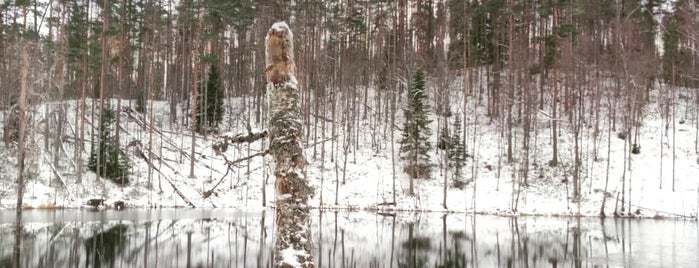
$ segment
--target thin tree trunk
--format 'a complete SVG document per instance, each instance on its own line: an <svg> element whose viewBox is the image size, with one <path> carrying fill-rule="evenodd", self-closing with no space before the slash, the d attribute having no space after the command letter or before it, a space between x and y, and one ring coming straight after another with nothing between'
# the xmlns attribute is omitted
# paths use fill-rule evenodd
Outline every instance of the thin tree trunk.
<svg viewBox="0 0 699 268"><path fill-rule="evenodd" d="M451 150L451 147L455 145L450 143L449 144L446 148L447 149L442 152L443 172L443 201L442 205L444 209L447 209L447 195L449 167L449 162L447 150ZM445 135L449 135L448 128L448 120L446 116L445 115L443 119L444 121L444 126L445 124L444 130L447 134Z"/></svg>
<svg viewBox="0 0 699 268"><path fill-rule="evenodd" d="M551 126L552 130L552 159L549 164L551 166L557 166L558 162L558 120L557 116L558 91L558 72L556 64L554 58L552 80L553 94L551 102L552 104L551 108L552 112ZM558 22L558 12L557 1L554 0L553 15L553 29L556 29ZM555 32L554 35L555 40Z"/></svg>
<svg viewBox="0 0 699 268"><path fill-rule="evenodd" d="M320 194L319 198L321 208L324 204L323 195L323 189L325 177L325 160L326 148L325 144L326 136L326 121L328 120L323 119L321 123L321 134L320 155L320 163L321 181ZM321 98L321 103L323 111L323 115L327 113L327 98Z"/></svg>
<svg viewBox="0 0 699 268"><path fill-rule="evenodd" d="M666 100L667 97L665 96L662 84L661 82L659 91L660 97L661 116L660 115L661 120L660 139L659 138L660 143L659 166L659 189L662 189L663 185L663 177L664 143L665 133L662 129L667 121L667 115L666 108L669 104Z"/></svg>
<svg viewBox="0 0 699 268"><path fill-rule="evenodd" d="M509 73L508 78L509 82L508 91L508 98L507 102L512 103L512 105L508 105L507 118L507 159L508 163L512 163L514 161L513 154L513 119L512 110L514 105L514 101L515 90L517 86L516 83L514 66L513 63L515 62L514 55L514 17L511 13L508 17L508 35L509 39L507 51L508 51L508 68ZM526 176L523 181L526 185Z"/></svg>
<svg viewBox="0 0 699 268"><path fill-rule="evenodd" d="M673 123L672 130L672 191L675 192L675 182L676 160L676 103L675 105L676 97L676 89L677 87L675 83L675 67L673 64L672 71L672 94L671 98L672 108L672 125Z"/></svg>
<svg viewBox="0 0 699 268"><path fill-rule="evenodd" d="M166 46L166 53L164 65L164 90L167 89L168 98L169 104L169 116L170 126L177 124L177 112L178 94L179 90L175 88L169 88L168 90L168 85L176 87L177 85L176 81L174 80L170 82L171 77L170 72L171 65L173 62L172 57L176 52L177 41L174 41L174 43L171 47L170 45ZM172 15L172 0L168 0L167 22L168 22L167 29L173 29L172 22L173 22ZM172 42L171 31L166 31L166 37L167 42ZM178 68L173 66L175 70Z"/></svg>
<svg viewBox="0 0 699 268"><path fill-rule="evenodd" d="M191 85L193 94L190 97L190 109L191 119L190 123L192 136L191 141L190 173L188 178L196 178L195 169L196 155L195 157L196 147L196 142L197 108L198 89L199 83L199 72L200 62L197 60L201 54L200 53L200 45L198 41L194 41L192 52L195 61L193 65L193 77ZM198 30L202 27L198 27L193 31L195 32L194 36L195 36L194 40L198 40ZM201 26L201 21L199 21L198 26ZM202 121L202 126L204 124Z"/></svg>
<svg viewBox="0 0 699 268"><path fill-rule="evenodd" d="M101 143L106 141L101 141L101 136L103 125L102 123L104 111L104 93L107 80L107 68L109 61L109 52L107 48L107 39L108 37L107 32L109 28L109 7L111 4L107 0L103 0L103 6L102 17L103 21L102 25L101 42L101 52L99 88L99 108L98 110L99 114L97 138L98 140L96 144L98 144L97 149L96 173L98 179L106 175L106 167L102 167L101 164L103 161L101 158L103 154L100 148L102 148Z"/></svg>
<svg viewBox="0 0 699 268"><path fill-rule="evenodd" d="M81 70L82 68L81 95L79 105L79 111L76 115L76 129L79 122L80 127L78 145L75 149L75 160L77 164L76 173L77 174L76 183L81 185L83 168L82 153L84 149L85 137L86 104L86 92L88 85L89 78L88 75L88 52L86 51L82 56L82 63ZM89 21L89 15L91 11L90 7L91 7L89 0L85 0L86 12L85 20ZM86 34L89 40L91 34L89 30Z"/></svg>
<svg viewBox="0 0 699 268"><path fill-rule="evenodd" d="M18 149L17 162L18 160L18 170L17 205L16 207L19 218L23 204L23 198L25 183L24 171L25 167L26 146L27 112L28 107L27 100L27 93L29 85L28 76L29 70L29 64L28 45L25 39L20 40L21 52L21 77L20 94L18 102L19 106L19 126ZM24 25L26 25L26 19L27 9L26 4L23 8Z"/></svg>
<svg viewBox="0 0 699 268"><path fill-rule="evenodd" d="M624 138L624 144L622 153L623 159L622 181L621 198L621 212L624 213L625 211L625 207L626 187L627 166L628 164L627 159L626 152L628 149L628 139Z"/></svg>
<svg viewBox="0 0 699 268"><path fill-rule="evenodd" d="M600 210L600 216L605 217L605 211L604 213L607 197L608 191L609 177L611 162L610 158L611 156L611 142L612 122L611 113L608 113L607 136L607 151L606 164L605 181L605 185L603 194L603 198ZM612 107L612 109L616 109L616 107Z"/></svg>
<svg viewBox="0 0 699 268"><path fill-rule="evenodd" d="M392 172L392 201L395 206L396 202L396 190L397 192L396 185L397 176L396 165L395 148L394 137L394 133L393 120L391 120L390 131L391 156ZM393 118L393 114L391 117Z"/></svg>
<svg viewBox="0 0 699 268"><path fill-rule="evenodd" d="M66 84L66 70L67 66L66 62L66 58L68 46L67 46L66 18L67 8L63 5L59 23L61 28L57 34L58 44L58 50L56 53L57 58L58 86L58 98L60 103L58 107L58 115L56 127L56 131L57 135L54 138L54 147L53 151L54 155L53 161L53 165L58 168L60 159L59 154L62 147L62 143L64 136L64 132L66 120L66 111L64 101L64 88ZM56 179L60 179L57 175Z"/></svg>
<svg viewBox="0 0 699 268"><path fill-rule="evenodd" d="M125 73L127 69L124 63L124 58L127 52L127 37L126 31L128 31L126 24L126 0L122 0L121 3L122 10L120 14L121 17L120 22L120 27L119 48L117 56L118 57L117 90L115 96L117 99L117 104L115 109L116 115L115 140L115 146L120 147L121 141L121 115L122 97L131 97L122 95L124 91ZM151 169L149 169L149 174L151 173Z"/></svg>

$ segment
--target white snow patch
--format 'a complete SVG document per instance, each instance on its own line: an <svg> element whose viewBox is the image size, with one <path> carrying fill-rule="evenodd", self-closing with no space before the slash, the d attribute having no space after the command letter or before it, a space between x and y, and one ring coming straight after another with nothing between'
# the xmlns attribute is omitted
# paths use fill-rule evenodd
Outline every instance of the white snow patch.
<svg viewBox="0 0 699 268"><path fill-rule="evenodd" d="M300 256L307 255L304 251L301 251L293 249L293 247L289 247L280 251L280 253L283 258L281 262L282 266L284 264L288 265L292 267L301 267L301 263L298 262L298 258L296 257Z"/></svg>
<svg viewBox="0 0 699 268"><path fill-rule="evenodd" d="M289 40L293 40L293 34L290 28L286 22L282 21L281 22L277 22L272 25L270 29L277 32L281 32L285 30L288 30L288 36Z"/></svg>

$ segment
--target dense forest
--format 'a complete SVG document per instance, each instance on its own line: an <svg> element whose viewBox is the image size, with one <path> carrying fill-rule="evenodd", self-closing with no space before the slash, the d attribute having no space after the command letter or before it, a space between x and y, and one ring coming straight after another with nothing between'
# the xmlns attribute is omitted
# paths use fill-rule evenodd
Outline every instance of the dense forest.
<svg viewBox="0 0 699 268"><path fill-rule="evenodd" d="M187 119L174 106L208 93L196 91L211 71L218 72L227 97L263 98L263 38L271 22L285 20L295 27L300 81L306 88L304 106L306 117L323 109L323 100L334 96L361 100L365 108L367 101L392 101L391 97L416 68L423 68L433 80L467 79L465 72L484 72L488 80L485 90L478 90L467 81L463 85L469 96L489 95L488 115L494 118L516 114L515 120L527 120L533 107L543 107L546 97L560 100L550 107L551 117L563 117L578 109L596 110L595 105L604 94L595 91L602 82L617 81L615 96L624 96L619 102L647 101L648 91L656 82L671 85L696 87L697 1L483 1L341 1L232 1L212 0L190 1L28 1L5 1L0 5L1 101L5 109L16 103L22 86L29 87L28 103L83 98L121 98L142 104L145 99L168 100L172 105L171 123ZM439 99L446 86L435 86L436 112L442 114L452 109ZM630 113L628 122L621 122L633 129L634 107L619 105L620 113ZM375 86L382 100L367 100L364 89ZM19 74L23 67L28 69L26 81ZM142 113L147 106L138 105ZM333 94L337 91L354 94Z"/></svg>
<svg viewBox="0 0 699 268"><path fill-rule="evenodd" d="M90 156L90 169L99 174L124 157L93 141L111 139L122 145L120 129L85 138L86 118L100 123L104 117L119 124L123 113L111 114L105 110L132 107L134 111L152 118L154 100L169 104L168 121L161 124L198 133L190 138L215 135L231 130L234 109L222 110L222 99L244 99L237 109L252 120L246 124L264 127L266 110L264 38L272 22L285 21L293 28L305 141L311 159L335 158L338 152L325 153L327 139L340 154L358 150L360 131L372 133L372 145L379 150L379 140L393 140L393 133L412 127L402 121L415 116L398 112L414 106L406 93L414 97L418 78L428 81L424 94L437 127L431 131L441 138L434 144L441 149L456 147L445 154L454 164L444 165L461 175L464 159L475 154L477 121L474 109L483 109L487 124L497 124L497 134L501 137L503 163L518 163L515 175L524 186L529 183L534 133L544 120L551 137L547 164L553 168L561 164L561 132L569 133L572 151L569 163L574 201L582 193L581 174L589 151L593 159L610 158L599 141L608 136L618 136L628 148L628 158L642 150L638 139L647 103L657 103L668 137L674 135L676 122L691 121L699 129L697 109L677 110L679 102L696 107L697 91L679 91L678 88L699 88L699 2L695 0L600 1L582 0L509 1L423 0L195 0L69 0L47 1L3 1L0 5L0 108L5 113L3 140L23 148L24 122L32 117L40 103L76 101L75 111L48 111L57 122L41 130L66 139L66 121L79 141L73 155L77 170L82 170L84 144L92 142L101 152ZM423 171L416 156L427 152L410 152L402 159L409 163L413 157L417 166L405 169L413 180ZM583 133L594 143L593 149L582 148ZM402 154L409 150L403 141L414 136L404 134L400 144ZM699 153L699 139L695 139L693 151ZM449 184L462 188L463 179ZM107 105L109 98L116 101L116 107Z"/></svg>

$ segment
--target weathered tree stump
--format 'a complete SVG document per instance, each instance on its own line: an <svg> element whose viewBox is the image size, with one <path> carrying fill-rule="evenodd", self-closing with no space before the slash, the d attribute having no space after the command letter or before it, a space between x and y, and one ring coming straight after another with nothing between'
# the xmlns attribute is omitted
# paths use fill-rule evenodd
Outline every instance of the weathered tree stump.
<svg viewBox="0 0 699 268"><path fill-rule="evenodd" d="M266 68L267 86L269 101L269 120L270 152L275 162L276 218L277 229L275 263L277 267L314 267L310 226L310 218L307 200L313 195L314 191L308 184L303 171L307 164L300 141L302 134L302 121L298 83L295 77L295 67L293 51L293 35L287 24L283 22L278 22L273 25L268 32L266 39Z"/></svg>

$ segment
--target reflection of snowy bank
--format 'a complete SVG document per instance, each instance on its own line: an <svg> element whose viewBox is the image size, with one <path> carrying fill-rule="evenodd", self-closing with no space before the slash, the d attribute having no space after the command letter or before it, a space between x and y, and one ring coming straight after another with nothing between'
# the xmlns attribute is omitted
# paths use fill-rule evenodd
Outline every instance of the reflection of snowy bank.
<svg viewBox="0 0 699 268"><path fill-rule="evenodd" d="M186 218L182 219L105 221L38 223L26 223L23 227L22 258L22 267L45 267L50 264L56 267L97 267L102 266L132 267L247 267L244 256L250 257L253 252L259 255L260 261L266 261L271 252L261 251L259 238L261 218L232 217L231 219L218 219ZM0 259L11 259L14 237L14 224L1 224L0 232L4 235L0 243Z"/></svg>
<svg viewBox="0 0 699 268"><path fill-rule="evenodd" d="M313 252L317 267L340 267L343 263L348 267L397 267L402 264L411 267L423 264L427 267L463 267L467 266L488 267L502 267L511 264L516 267L550 267L555 264L559 267L571 267L577 265L617 266L690 267L699 261L697 239L697 223L689 221L647 220L605 220L603 225L599 219L579 218L466 216L462 214L439 214L435 213L383 215L369 213L327 212L320 214L316 211L312 217L314 248ZM77 212L72 215L60 217L41 211L31 211L25 214L22 236L22 267L44 267L49 264L61 267L76 265L82 268L94 260L93 254L106 263L113 263L118 267L184 267L189 266L218 267L267 267L270 263L274 241L274 213L246 212L226 210L219 210L212 213L199 210L163 210L157 214L150 210L128 210L123 212ZM11 260L14 237L13 218L6 214L0 224L0 264Z"/></svg>

